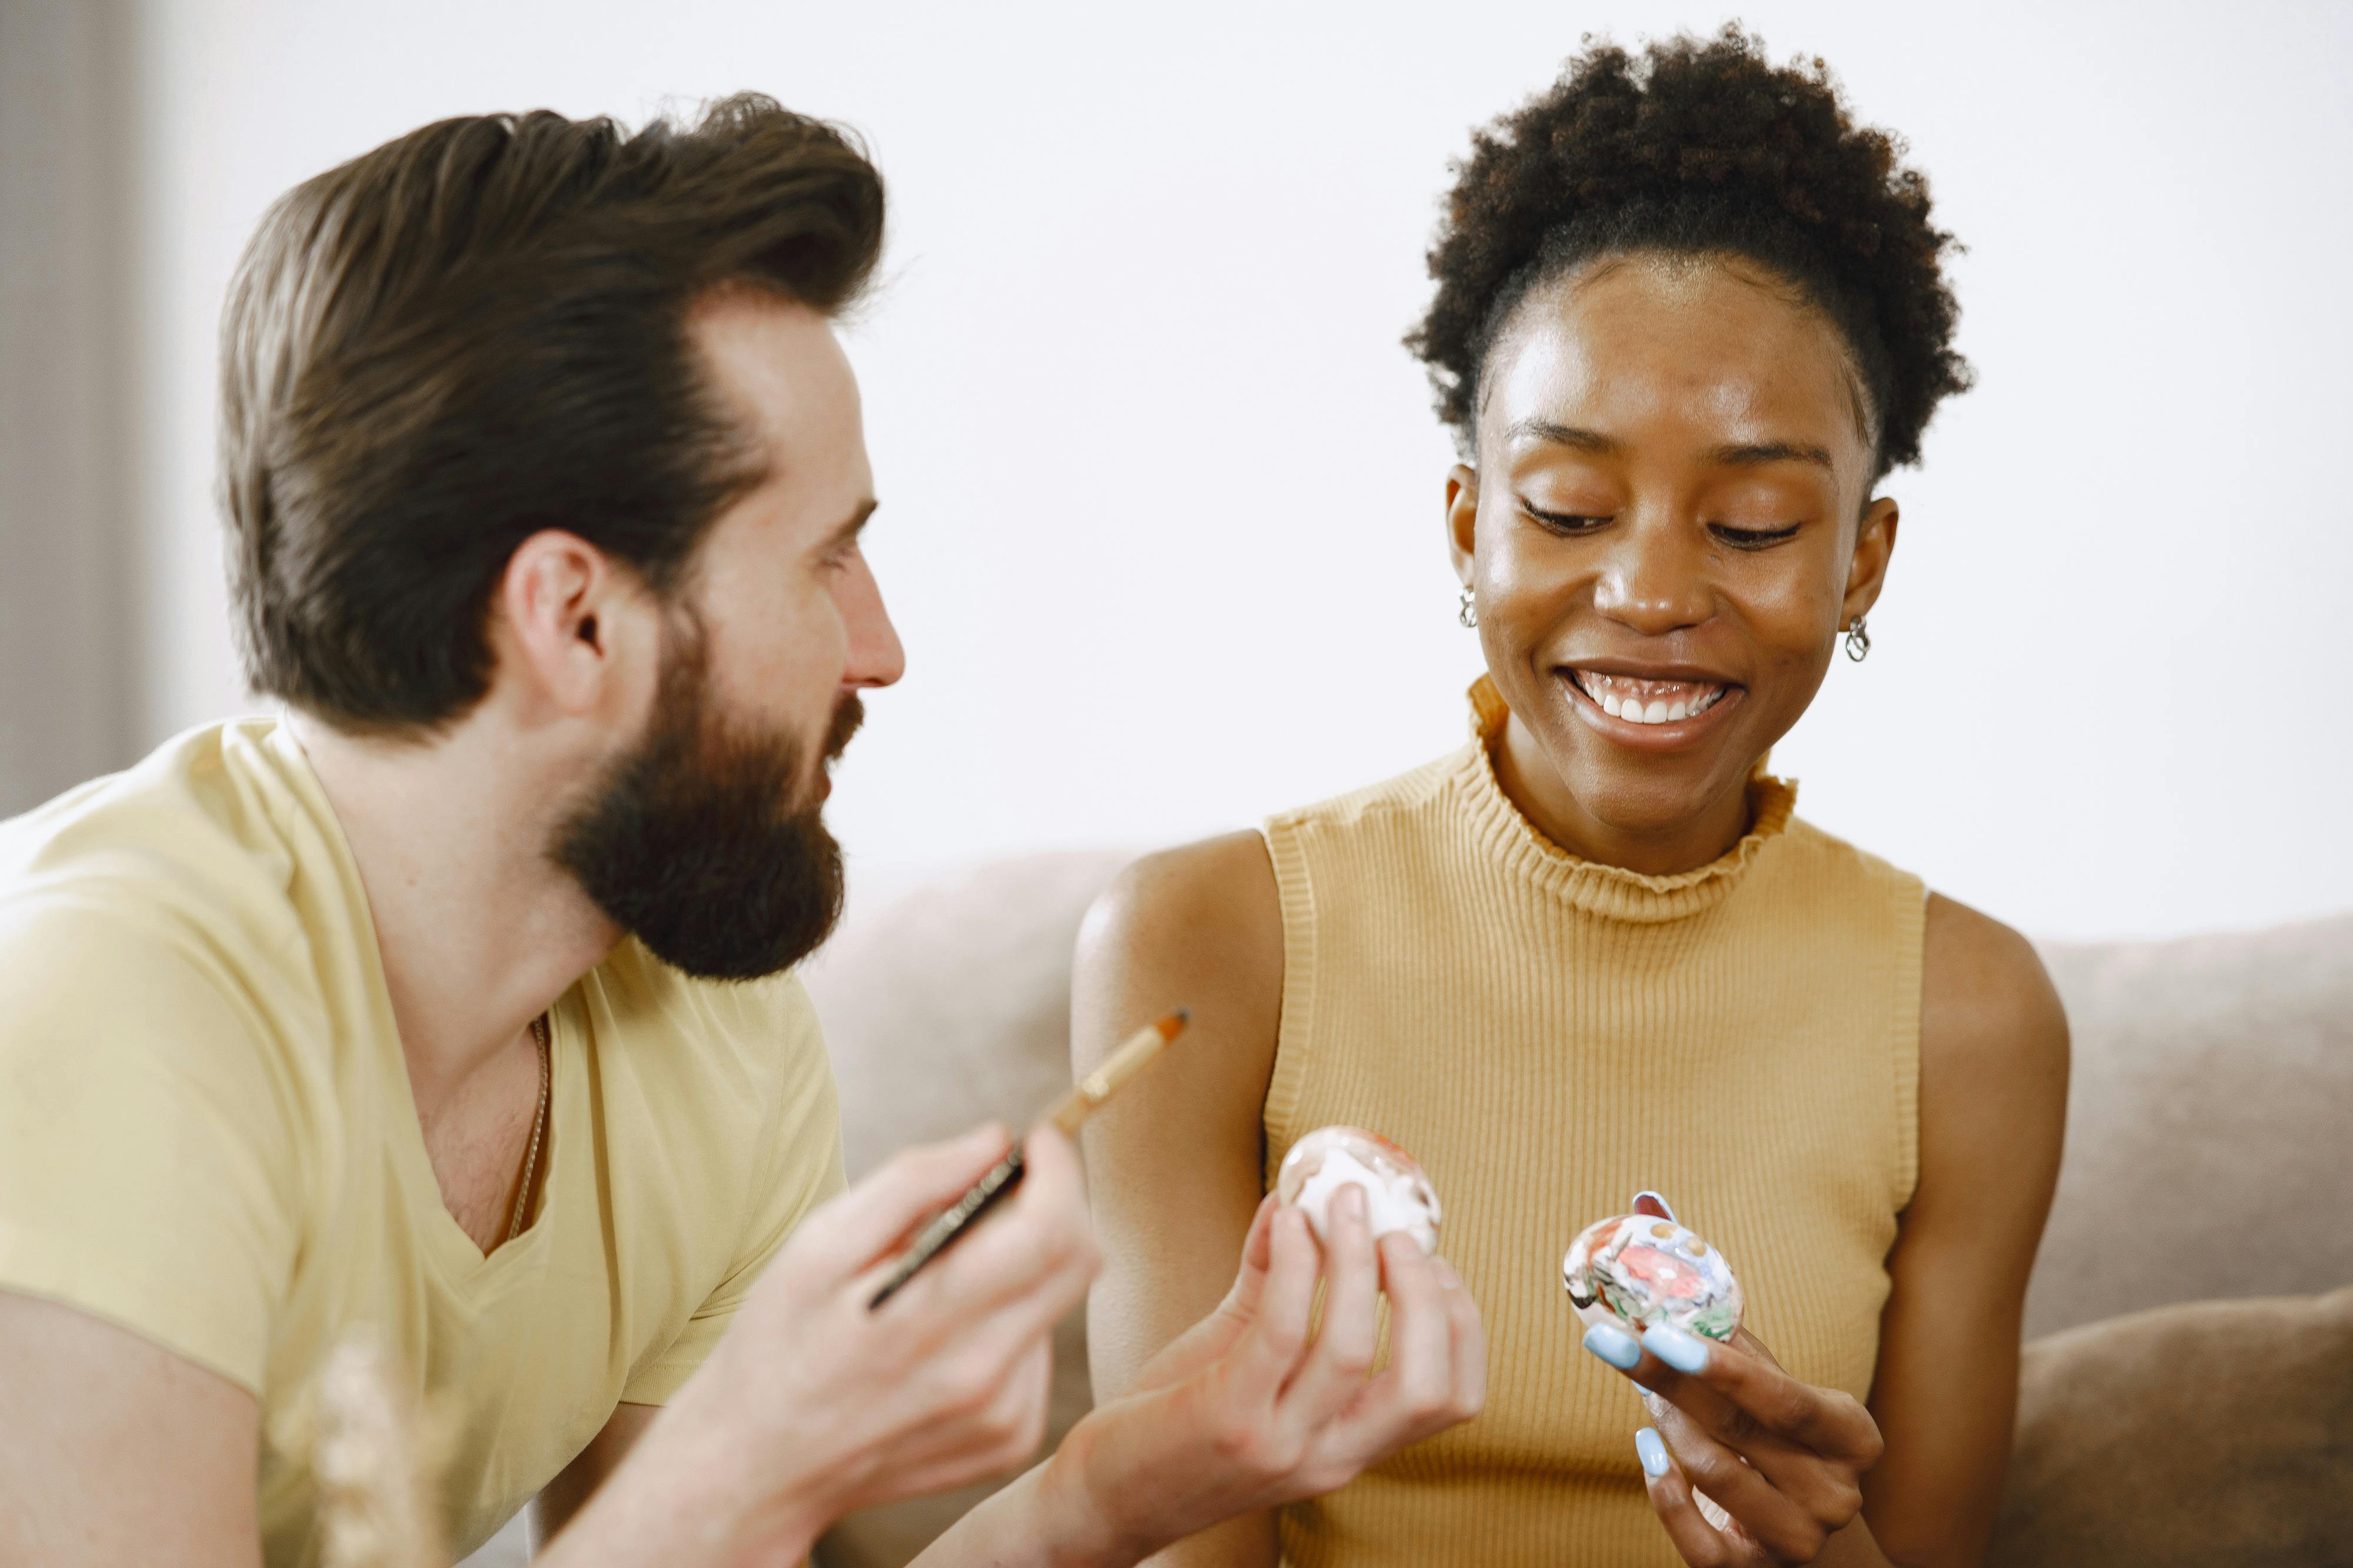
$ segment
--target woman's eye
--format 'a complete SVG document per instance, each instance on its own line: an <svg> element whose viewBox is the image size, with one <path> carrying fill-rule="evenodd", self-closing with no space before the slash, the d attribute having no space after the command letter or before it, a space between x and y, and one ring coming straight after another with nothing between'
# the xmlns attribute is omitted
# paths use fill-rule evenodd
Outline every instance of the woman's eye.
<svg viewBox="0 0 2353 1568"><path fill-rule="evenodd" d="M1539 526L1556 534L1573 535L1588 532L1610 521L1609 517L1551 511L1537 508L1522 498L1518 503L1522 512Z"/></svg>
<svg viewBox="0 0 2353 1568"><path fill-rule="evenodd" d="M1709 531L1713 537L1737 549L1755 550L1766 548L1795 537L1802 525L1794 523L1781 528L1770 529L1742 528L1723 524L1709 524Z"/></svg>

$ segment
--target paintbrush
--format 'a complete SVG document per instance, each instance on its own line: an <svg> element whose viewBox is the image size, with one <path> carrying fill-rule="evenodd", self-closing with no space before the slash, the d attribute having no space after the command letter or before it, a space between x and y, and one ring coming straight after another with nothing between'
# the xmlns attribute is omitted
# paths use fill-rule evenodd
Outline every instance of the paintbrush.
<svg viewBox="0 0 2353 1568"><path fill-rule="evenodd" d="M870 1310L878 1308L1022 1180L1025 1167L1021 1143L1018 1143L955 1203L924 1226L871 1300ZM1066 1092L1038 1121L1051 1125L1067 1137L1074 1137L1084 1121L1182 1032L1189 1019L1189 1010L1181 1008L1134 1034L1096 1069Z"/></svg>

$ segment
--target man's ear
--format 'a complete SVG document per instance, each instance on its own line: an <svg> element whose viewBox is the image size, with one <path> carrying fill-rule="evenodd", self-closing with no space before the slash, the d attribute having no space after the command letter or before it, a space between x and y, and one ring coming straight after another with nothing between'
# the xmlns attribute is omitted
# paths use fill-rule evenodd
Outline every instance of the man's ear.
<svg viewBox="0 0 2353 1568"><path fill-rule="evenodd" d="M1841 629L1872 608L1881 594L1896 540L1900 518L1897 501L1885 496L1871 501L1860 522L1839 623Z"/></svg>
<svg viewBox="0 0 2353 1568"><path fill-rule="evenodd" d="M1479 497L1479 480L1476 469L1458 462L1448 472L1445 489L1445 514L1449 555L1459 582L1467 589L1472 584L1476 522Z"/></svg>
<svg viewBox="0 0 2353 1568"><path fill-rule="evenodd" d="M494 598L493 647L501 664L510 663L531 698L568 717L585 717L611 708L619 700L632 655L642 642L649 649L655 637L646 594L634 574L623 570L605 552L566 531L548 529L530 536L511 556Z"/></svg>

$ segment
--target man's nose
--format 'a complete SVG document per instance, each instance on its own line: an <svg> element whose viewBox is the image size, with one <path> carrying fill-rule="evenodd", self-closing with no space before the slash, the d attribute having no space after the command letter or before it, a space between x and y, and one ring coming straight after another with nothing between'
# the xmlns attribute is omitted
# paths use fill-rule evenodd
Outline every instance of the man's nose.
<svg viewBox="0 0 2353 1568"><path fill-rule="evenodd" d="M1716 596L1706 568L1707 553L1703 534L1688 519L1652 515L1633 517L1609 540L1594 591L1595 607L1604 615L1644 636L1662 636L1702 624L1713 614Z"/></svg>
<svg viewBox="0 0 2353 1568"><path fill-rule="evenodd" d="M847 635L848 647L842 684L850 689L886 689L902 679L905 668L905 651L886 607L870 564L860 555L843 577L836 595Z"/></svg>

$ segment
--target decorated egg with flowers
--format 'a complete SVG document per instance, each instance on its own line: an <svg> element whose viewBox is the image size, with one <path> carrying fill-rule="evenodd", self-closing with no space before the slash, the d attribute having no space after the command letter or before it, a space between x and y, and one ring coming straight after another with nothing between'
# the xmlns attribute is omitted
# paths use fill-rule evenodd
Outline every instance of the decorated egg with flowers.
<svg viewBox="0 0 2353 1568"><path fill-rule="evenodd" d="M1278 1172L1276 1191L1279 1201L1301 1208L1319 1238L1327 1236L1328 1205L1342 1188L1354 1185L1364 1193L1367 1226L1375 1239L1399 1231L1411 1237L1425 1255L1435 1252L1442 1216L1436 1191L1413 1157L1391 1141L1360 1128L1335 1124L1303 1135L1287 1153Z"/></svg>
<svg viewBox="0 0 2353 1568"><path fill-rule="evenodd" d="M1740 1286L1723 1254L1687 1228L1663 1217L1637 1214L1608 1217L1588 1226L1572 1244L1563 1262L1563 1280L1574 1307L1588 1326L1608 1323L1639 1331L1657 1323L1719 1341L1728 1341L1739 1326L1744 1304Z"/></svg>

